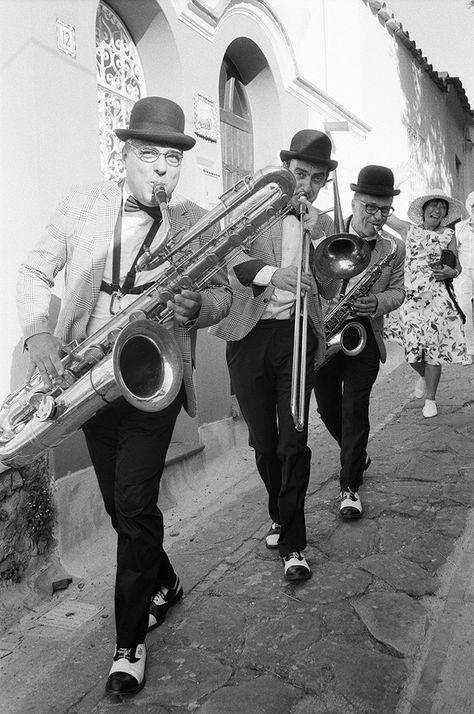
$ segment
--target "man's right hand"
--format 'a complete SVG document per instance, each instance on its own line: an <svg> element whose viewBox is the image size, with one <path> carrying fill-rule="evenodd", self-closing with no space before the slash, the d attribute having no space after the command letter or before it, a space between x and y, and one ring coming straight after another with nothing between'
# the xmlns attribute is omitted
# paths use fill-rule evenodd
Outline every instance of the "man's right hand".
<svg viewBox="0 0 474 714"><path fill-rule="evenodd" d="M64 369L60 358L60 354L62 347L62 342L52 334L44 332L31 336L26 342L27 347L30 358L30 365L26 376L27 382L30 379L36 367L37 368L45 386L50 389L53 385L52 382L63 377Z"/></svg>
<svg viewBox="0 0 474 714"><path fill-rule="evenodd" d="M289 266L287 267L277 269L273 274L271 282L277 288L291 292L296 293L297 285L297 276L298 270L296 266ZM303 291L311 290L311 274L303 272L301 278L301 286Z"/></svg>

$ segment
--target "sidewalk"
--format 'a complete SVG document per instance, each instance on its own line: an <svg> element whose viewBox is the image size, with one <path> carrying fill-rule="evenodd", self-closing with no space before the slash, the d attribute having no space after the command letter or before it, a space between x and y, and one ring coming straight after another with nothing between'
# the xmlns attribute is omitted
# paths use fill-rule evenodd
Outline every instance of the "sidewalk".
<svg viewBox="0 0 474 714"><path fill-rule="evenodd" d="M113 582L113 540L108 536L67 566L80 575L68 589L27 615L0 640L0 674L1 714L104 714L108 712L174 714L197 711L201 714L379 714L437 713L466 714L474 709L472 650L474 618L470 611L474 565L474 527L470 511L473 500L474 434L474 367L453 366L444 371L438 394L439 417L427 420L421 416L422 403L412 397L413 373L404 363L375 385L371 416L372 434L368 449L373 460L361 490L365 516L360 521L342 522L338 516L337 451L312 409L310 439L313 454L311 479L307 500L308 558L314 577L300 586L284 582L280 557L263 546L268 524L263 488L255 471L251 449L244 447L228 462L238 466L233 486L195 511L185 508L168 519L167 546L185 587L185 597L169 614L165 624L148 637L147 685L136 697L122 701L105 696L104 687L113 648L112 586Z"/></svg>

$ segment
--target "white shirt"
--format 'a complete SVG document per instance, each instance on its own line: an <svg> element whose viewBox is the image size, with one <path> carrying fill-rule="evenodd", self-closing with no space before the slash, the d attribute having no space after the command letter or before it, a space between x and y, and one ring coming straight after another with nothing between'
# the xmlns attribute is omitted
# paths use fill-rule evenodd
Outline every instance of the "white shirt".
<svg viewBox="0 0 474 714"><path fill-rule="evenodd" d="M459 260L462 268L470 269L474 268L474 226L470 225L469 219L458 222L455 227L456 240Z"/></svg>
<svg viewBox="0 0 474 714"><path fill-rule="evenodd" d="M132 195L126 183L123 189L121 239L119 282L121 286L153 223L153 218L143 211L125 212L123 208L128 197ZM111 319L110 307L112 296L101 290L86 329L87 335L93 334ZM166 262L153 270L137 272L134 287L156 281L160 274L170 265ZM110 285L112 281L113 247L114 237L112 236L108 249L105 267L102 280ZM137 299L137 295L129 294L119 297L120 310L124 308ZM166 226L162 223L152 243L156 244L163 236Z"/></svg>
<svg viewBox="0 0 474 714"><path fill-rule="evenodd" d="M282 224L282 231L281 258L280 269L293 265L297 267L299 263L299 247L301 239L301 232L300 221L296 216L292 215L284 217ZM275 287L266 308L263 313L261 319L279 319L284 320L290 318L292 309L296 299L295 293ZM267 265L258 272L253 281L254 285L266 286L270 284L277 267ZM314 247L326 236L324 231L332 227L332 222L325 214L321 214L319 229L321 237L310 239Z"/></svg>

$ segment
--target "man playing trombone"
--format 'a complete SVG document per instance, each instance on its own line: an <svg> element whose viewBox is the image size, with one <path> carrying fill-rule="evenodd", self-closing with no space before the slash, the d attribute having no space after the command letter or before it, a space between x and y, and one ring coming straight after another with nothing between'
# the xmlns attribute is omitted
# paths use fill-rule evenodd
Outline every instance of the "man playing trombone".
<svg viewBox="0 0 474 714"><path fill-rule="evenodd" d="M227 341L227 359L232 385L249 431L249 444L254 448L257 468L268 493L268 504L271 526L266 538L266 547L278 550L283 560L285 578L292 581L304 580L311 577L311 570L303 554L306 544L304 505L310 470L311 452L307 445L307 418L311 389L311 375L315 353L323 354L325 346L320 298L313 265L304 273L299 262L300 248L304 234L315 240L334 232L332 219L315 209L313 204L337 162L331 159L331 141L325 133L310 129L297 132L292 139L289 151L281 151L280 158L297 179L291 213L262 233L252 245L246 260L233 267L230 277L234 297L229 316L209 331ZM291 407L293 350L295 324L300 318L294 315L298 282L307 297L307 341L305 346L306 370L302 409L305 417L301 431L295 428Z"/></svg>
<svg viewBox="0 0 474 714"><path fill-rule="evenodd" d="M353 294L350 312L366 340L361 349L350 354L342 349L317 370L314 376L314 389L320 415L327 429L340 445L340 515L344 518L356 518L362 516L362 506L358 491L363 479L363 473L371 463L366 451L370 428L369 419L369 406L370 394L379 370L379 363L386 360L386 350L382 338L383 316L399 307L404 299L404 267L405 247L401 240L380 231L393 210L391 201L400 191L394 188L394 178L391 169L381 166L369 165L360 170L357 183L349 185L355 193L352 202L353 215L348 218L345 225L346 231L359 236L370 244L371 258L365 274L360 273L342 286L339 305ZM358 294L357 283L360 287L365 282L366 288Z"/></svg>

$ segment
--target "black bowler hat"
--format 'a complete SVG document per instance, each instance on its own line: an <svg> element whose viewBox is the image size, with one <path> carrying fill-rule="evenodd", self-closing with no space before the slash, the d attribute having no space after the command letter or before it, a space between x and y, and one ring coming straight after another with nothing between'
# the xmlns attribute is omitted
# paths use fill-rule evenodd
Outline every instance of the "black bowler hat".
<svg viewBox="0 0 474 714"><path fill-rule="evenodd" d="M191 149L196 143L195 139L184 134L185 119L184 112L178 104L166 98L153 96L138 100L134 105L131 111L128 129L117 129L115 132L118 138L124 141L132 138L151 141L167 146L175 147L185 151Z"/></svg>
<svg viewBox="0 0 474 714"><path fill-rule="evenodd" d="M279 153L282 161L288 161L294 158L306 161L313 164L320 164L328 167L329 172L337 168L338 162L330 158L332 146L330 138L324 133L316 130L308 129L297 132L292 138L289 151L283 150Z"/></svg>
<svg viewBox="0 0 474 714"><path fill-rule="evenodd" d="M351 183L350 187L352 191L378 196L382 196L386 197L400 195L400 189L394 189L394 174L389 168L377 165L368 165L359 172L357 183Z"/></svg>

